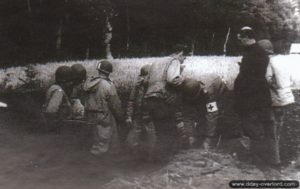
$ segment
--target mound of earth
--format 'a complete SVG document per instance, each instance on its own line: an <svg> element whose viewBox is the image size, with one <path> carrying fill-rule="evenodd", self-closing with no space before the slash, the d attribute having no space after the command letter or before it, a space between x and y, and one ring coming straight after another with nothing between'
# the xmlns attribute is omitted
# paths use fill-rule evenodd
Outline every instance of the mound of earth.
<svg viewBox="0 0 300 189"><path fill-rule="evenodd" d="M292 166L281 171L266 167L262 167L258 168L257 166L251 165L236 159L236 157L225 153L216 152L208 152L198 149L190 150L182 152L174 157L171 162L161 169L150 174L135 178L130 178L126 177L113 179L112 181L105 185L104 189L114 189L121 188L128 189L132 188L143 189L152 189L163 188L182 189L184 188L189 189L199 188L204 189L229 188L229 182L233 180L250 180L295 179L300 179L299 170L298 171Z"/></svg>

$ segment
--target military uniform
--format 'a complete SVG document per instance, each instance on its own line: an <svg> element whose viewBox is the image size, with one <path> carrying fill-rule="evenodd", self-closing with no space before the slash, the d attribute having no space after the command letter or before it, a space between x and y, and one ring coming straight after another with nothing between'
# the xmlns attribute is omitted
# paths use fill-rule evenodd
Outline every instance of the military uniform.
<svg viewBox="0 0 300 189"><path fill-rule="evenodd" d="M43 111L48 121L47 124L48 122L49 129L54 130L59 129L62 123L62 119L67 119L70 115L70 109L71 105L67 91L68 91L71 85L71 71L70 67L66 66L61 66L56 70L55 75L55 77L56 83L51 86L47 91L46 96L46 100L43 106Z"/></svg>
<svg viewBox="0 0 300 189"><path fill-rule="evenodd" d="M114 136L116 136L118 124L123 120L123 114L120 100L117 93L116 89L112 81L107 77L109 76L99 75L101 76L88 79L85 83L83 87L86 96L84 104L86 116L88 123L94 127L94 143L91 150L92 154L100 155L107 152L110 148Z"/></svg>
<svg viewBox="0 0 300 189"><path fill-rule="evenodd" d="M150 154L153 149L156 137L155 133L155 129L153 124L148 114L144 109L143 105L144 97L147 87L146 74L147 76L148 72L143 74L142 72L145 67L143 65L140 77L138 75L137 83L131 91L129 99L127 104L126 119L128 123L132 129L131 130L128 137L128 141L131 148L135 150L142 151L146 151ZM148 69L151 65L146 65ZM144 145L140 144L145 141Z"/></svg>
<svg viewBox="0 0 300 189"><path fill-rule="evenodd" d="M44 114L47 119L49 127L50 130L54 129L54 130L60 127L62 123L62 120L67 118L70 116L71 110L71 104L69 99L62 87L57 84L53 84L47 91L46 96L46 100L43 109Z"/></svg>
<svg viewBox="0 0 300 189"><path fill-rule="evenodd" d="M227 87L225 81L218 77L206 85L202 82L191 79L187 79L183 82L182 87L183 94L184 116L186 119L187 124L187 128L192 145L193 144L200 133L199 132L203 131L202 135L205 139L203 145L204 148L207 149L211 147L211 139L216 136L218 121L220 113L219 109L222 108L220 103L222 95L227 91Z"/></svg>
<svg viewBox="0 0 300 189"><path fill-rule="evenodd" d="M176 145L180 145L186 143L187 137L183 119L180 100L180 94L177 90L178 86L182 83L183 79L181 75L182 68L181 63L178 58L173 57L169 57L164 59L160 62L155 62L151 65L148 77L148 87L144 96L145 102L145 109L148 113L155 126L157 139L157 143L156 148L159 154L167 153L177 149ZM174 141L174 137L180 139Z"/></svg>

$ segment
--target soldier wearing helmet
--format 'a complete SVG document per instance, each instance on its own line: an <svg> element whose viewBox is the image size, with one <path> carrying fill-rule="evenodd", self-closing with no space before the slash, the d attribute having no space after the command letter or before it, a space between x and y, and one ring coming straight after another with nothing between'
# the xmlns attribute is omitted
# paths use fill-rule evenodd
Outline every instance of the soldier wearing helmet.
<svg viewBox="0 0 300 189"><path fill-rule="evenodd" d="M184 110L184 115L187 119L186 123L190 141L191 144L195 144L198 139L197 137L201 134L203 139L202 147L206 150L213 148L213 142L216 136L216 132L220 110L219 112L221 98L226 91L227 91L227 87L225 81L218 77L205 84L200 81L193 79L189 78L185 79L180 87L181 92L182 91ZM200 131L204 131L203 134L197 132ZM203 129L198 127L204 125Z"/></svg>
<svg viewBox="0 0 300 189"><path fill-rule="evenodd" d="M71 66L71 68L73 76L73 84L76 85L81 83L85 81L87 77L87 72L84 66L80 64L75 64Z"/></svg>
<svg viewBox="0 0 300 189"><path fill-rule="evenodd" d="M113 146L110 145L115 145L115 141L113 141L113 138L116 138L118 125L120 125L123 121L123 114L120 100L114 83L110 80L109 76L113 69L113 65L108 61L104 60L97 63L98 76L87 79L83 86L83 88L85 95L84 104L86 116L89 124L93 126L94 138L94 142L90 152L95 155L99 155L100 156L107 153Z"/></svg>
<svg viewBox="0 0 300 189"><path fill-rule="evenodd" d="M60 124L62 120L67 118L70 114L70 110L71 104L69 99L69 95L71 90L72 84L72 75L71 68L67 66L61 66L56 70L55 75L55 84L54 84L47 90L46 95L46 100L44 104L44 112L50 123L49 126L52 128L49 128L50 130L57 131L56 129L59 129Z"/></svg>
<svg viewBox="0 0 300 189"><path fill-rule="evenodd" d="M155 126L157 140L156 141L155 149L153 158L163 159L179 148L183 148L188 147L188 138L183 120L182 112L180 102L180 93L177 88L182 84L183 78L181 74L183 66L182 65L185 59L183 52L180 52L152 63L149 70L148 81L148 86L144 96L144 106ZM155 156L159 154L159 157Z"/></svg>
<svg viewBox="0 0 300 189"><path fill-rule="evenodd" d="M146 147L146 152L148 151L150 154L153 149L155 139L155 135L154 126L149 117L149 116L145 110L143 110L143 103L144 97L147 87L147 78L149 71L151 65L147 64L140 69L140 73L138 77L135 85L131 91L129 99L127 104L126 121L127 124L131 129L128 136L128 141L130 146L135 152L140 151L138 152L145 151L145 146L141 146L142 135L147 140Z"/></svg>

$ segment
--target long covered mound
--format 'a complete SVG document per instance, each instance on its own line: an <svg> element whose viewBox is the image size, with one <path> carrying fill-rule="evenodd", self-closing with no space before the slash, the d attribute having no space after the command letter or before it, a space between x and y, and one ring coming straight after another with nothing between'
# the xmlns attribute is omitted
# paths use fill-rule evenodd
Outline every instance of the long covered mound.
<svg viewBox="0 0 300 189"><path fill-rule="evenodd" d="M201 81L207 84L216 77L222 77L228 84L229 88L232 88L234 80L238 74L239 68L238 62L242 61L240 57L210 56L194 56L192 57L187 57L184 64L186 65L183 74L186 77L191 77ZM141 67L146 64L150 64L157 61L164 61L167 57L157 57L155 58L139 58L117 59L112 60L114 71L111 77L118 89L128 91L133 85ZM55 62L42 65L40 64L33 65L33 67L37 72L35 79L41 82L40 88L43 89L47 88L50 84L54 82L54 73L57 67L63 65L67 65L71 66L72 64L79 63L86 67L89 76L98 74L95 68L98 60L87 60L85 61L77 61ZM8 90L13 90L18 88L24 84L24 80L26 80L25 67L12 67L4 70L0 70L0 94ZM280 65L285 74L288 74L293 81L293 87L299 88L300 84L300 74L297 73L300 68L300 55L279 55L274 57L273 61Z"/></svg>

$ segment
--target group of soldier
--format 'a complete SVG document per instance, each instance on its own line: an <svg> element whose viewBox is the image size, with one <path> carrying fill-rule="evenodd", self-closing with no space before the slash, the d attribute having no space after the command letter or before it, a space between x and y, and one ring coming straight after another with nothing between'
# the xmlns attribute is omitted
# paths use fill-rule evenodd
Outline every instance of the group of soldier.
<svg viewBox="0 0 300 189"><path fill-rule="evenodd" d="M55 130L58 122L64 119L84 119L93 129L93 144L90 151L94 155L103 156L113 149L117 137L120 145L126 145L134 152L142 152L148 159L167 157L179 150L198 146L204 150L209 150L215 147L216 140L220 98L227 90L226 82L221 78L217 77L208 85L193 78L184 78L182 72L184 68L185 52L181 51L170 56L158 62L143 66L132 90L127 104L126 111L124 111L115 84L111 81L109 76L113 71L113 64L107 60L100 61L97 65L98 76L87 77L87 72L83 65L77 64L70 66L60 66L55 73L55 83L47 90L44 111L51 124L51 128ZM270 62L269 54L273 52L272 44L267 40L256 42L253 29L249 27L243 27L239 32L238 37L244 50L243 58L240 64L240 71L234 84L234 107L241 120L242 135L250 139L250 152L254 161L260 160L276 165L280 164L279 147L280 129L283 124L283 118L286 105L293 103L294 99L289 85L283 85ZM270 150L268 154L269 160L264 159L262 152L266 153L266 149ZM199 135L199 127L204 125L203 133Z"/></svg>

